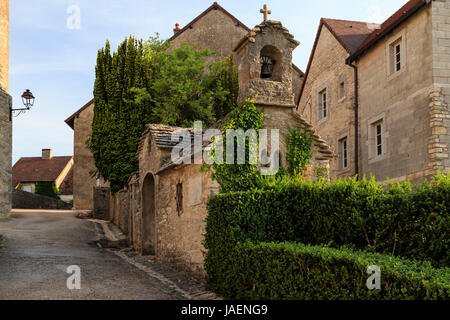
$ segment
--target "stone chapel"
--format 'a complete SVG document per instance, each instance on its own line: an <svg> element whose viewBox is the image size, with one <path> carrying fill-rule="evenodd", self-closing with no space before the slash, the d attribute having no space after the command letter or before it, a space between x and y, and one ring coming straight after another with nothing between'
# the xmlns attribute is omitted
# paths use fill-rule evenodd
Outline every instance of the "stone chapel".
<svg viewBox="0 0 450 320"><path fill-rule="evenodd" d="M148 124L142 137L137 155L139 162L139 171L132 175L127 189L113 196L113 202L110 207L111 219L128 233L132 246L143 254L155 255L160 260L201 276L203 264L203 247L202 243L207 213L206 205L208 198L218 190L218 186L211 178L211 172L201 170L201 164L176 164L171 159L172 150L176 144L171 141L171 134L176 131L187 130L192 137L193 130L154 124ZM263 125L267 129L280 129L280 158L282 165L286 165L286 150L285 137L288 132L288 127L314 129L295 112L295 97L293 82L292 52L300 44L279 21L265 20L246 34L237 44L233 51L239 75L240 87L239 102L252 97L257 108L264 113ZM334 155L325 142L314 134L313 155L310 166L327 168ZM260 57L270 58L273 68L270 77L264 76Z"/></svg>

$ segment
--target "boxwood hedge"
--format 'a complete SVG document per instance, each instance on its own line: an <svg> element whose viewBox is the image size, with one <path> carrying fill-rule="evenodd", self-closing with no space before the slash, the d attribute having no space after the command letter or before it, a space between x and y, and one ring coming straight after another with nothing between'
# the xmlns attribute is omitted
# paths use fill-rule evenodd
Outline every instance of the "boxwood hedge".
<svg viewBox="0 0 450 320"><path fill-rule="evenodd" d="M410 184L391 185L387 190L373 180L357 181L353 180L337 181L332 184L321 182L308 183L293 181L271 185L262 190L216 195L209 200L205 236L207 283L209 288L229 298L365 298L370 299L375 294L379 298L441 298L448 294L448 243L450 177L441 175L432 183L419 186L413 192ZM374 258L380 267L386 270L386 290L384 294L362 292L360 280L368 278L367 274L360 275ZM313 265L310 261L317 265L316 276L303 279L305 270L310 270ZM316 282L317 293L299 293ZM340 280L329 290L331 279L342 277L348 280ZM431 263L444 269L433 270ZM410 263L401 257L418 260ZM315 255L310 254L314 250L319 253ZM323 272L331 268L333 272Z"/></svg>
<svg viewBox="0 0 450 320"><path fill-rule="evenodd" d="M215 217L208 220L210 233L216 228L215 216L222 215L238 240L245 240L273 242L297 242L314 245L326 244L333 247L350 246L357 250L366 250L420 260L429 260L436 266L449 266L450 186L450 176L439 175L432 183L425 183L412 191L412 187L407 183L392 185L387 189L373 180L339 180L332 184L324 182L315 182L307 183L296 181L284 184L278 184L263 190L222 194L211 198L208 207L210 216Z"/></svg>
<svg viewBox="0 0 450 320"><path fill-rule="evenodd" d="M305 300L312 299L316 300L325 299L363 300L432 299L447 299L450 292L450 268L433 269L429 263L411 261L381 254L362 252L357 252L347 249L338 249L292 243L264 243L254 244L250 242L238 243L235 249L236 266L239 270L237 276L238 290L229 292L224 286L224 293L240 299L250 299ZM367 267L377 265L381 271L381 289L369 290L366 283L368 278Z"/></svg>

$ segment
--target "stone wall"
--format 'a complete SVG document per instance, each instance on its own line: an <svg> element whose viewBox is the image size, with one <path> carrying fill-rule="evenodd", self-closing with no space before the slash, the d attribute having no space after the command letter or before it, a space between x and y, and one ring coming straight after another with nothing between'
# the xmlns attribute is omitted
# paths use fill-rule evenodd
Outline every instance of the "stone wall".
<svg viewBox="0 0 450 320"><path fill-rule="evenodd" d="M58 199L44 196L23 191L19 190L13 190L12 195L12 207L15 209L35 209L58 210L68 210L72 209L72 204L62 201Z"/></svg>
<svg viewBox="0 0 450 320"><path fill-rule="evenodd" d="M220 56L226 56L230 54L238 43L245 35L248 31L241 25L237 25L236 21L222 11L220 10L210 10L207 14L197 21L188 29L178 35L172 42L172 47L175 48L179 46L184 42L190 45L194 45L199 49L209 49L216 52Z"/></svg>
<svg viewBox="0 0 450 320"><path fill-rule="evenodd" d="M315 130L327 143L336 155L340 154L338 143L340 139L347 137L348 149L348 168L343 168L338 164L341 159L337 157L330 162L330 173L331 177L345 177L355 175L354 138L354 69L344 63L348 55L348 53L329 30L327 27L323 26L320 33L314 57L311 63L308 76L297 111L304 119L314 126ZM318 101L319 93L326 88L327 94L328 115L326 118L319 120L318 115ZM339 97L339 84L344 81L344 97Z"/></svg>
<svg viewBox="0 0 450 320"><path fill-rule="evenodd" d="M11 211L11 206L12 198L11 200L12 184L11 178L12 172L12 123L10 120L10 114L9 112L12 101L11 97L7 93L0 89L0 218L9 216Z"/></svg>
<svg viewBox="0 0 450 320"><path fill-rule="evenodd" d="M359 81L360 167L361 174L372 175L382 182L388 178L401 181L409 178L414 183L419 183L432 172L428 171L428 146L432 131L430 124L430 102L429 91L433 84L432 57L432 33L431 8L427 6L396 28L387 36L381 40L357 61L359 73ZM400 71L393 73L388 64L392 61L390 51L392 42L401 40L402 48L402 61L403 65ZM383 142L383 151L381 156L375 156L374 136L372 124L382 120L383 128L382 138Z"/></svg>
<svg viewBox="0 0 450 320"><path fill-rule="evenodd" d="M446 172L450 171L450 159L449 154L450 146L450 117L449 113L450 97L450 1L442 0L436 0L432 2L432 40L433 48L432 52L433 58L433 87L430 91L430 126L432 134L429 140L428 150L429 154L429 170L440 170Z"/></svg>
<svg viewBox="0 0 450 320"><path fill-rule="evenodd" d="M0 0L0 86L4 91L9 92L9 0Z"/></svg>
<svg viewBox="0 0 450 320"><path fill-rule="evenodd" d="M156 217L157 235L157 257L162 261L174 265L177 269L187 271L199 276L203 276L203 256L202 251L205 250L202 243L205 231L205 221L207 214L206 202L211 193L211 187L212 181L209 172L200 172L201 165L186 165L161 173L159 177L159 182L156 195L157 199ZM179 183L182 187L182 211L177 211L177 186Z"/></svg>
<svg viewBox="0 0 450 320"><path fill-rule="evenodd" d="M110 188L94 187L94 206L93 215L95 219L109 220L109 215L110 193Z"/></svg>
<svg viewBox="0 0 450 320"><path fill-rule="evenodd" d="M94 102L74 117L74 163L73 167L74 173L73 182L74 204L74 208L78 210L94 210L93 188L97 186L97 179L92 177L90 173L96 170L94 159L91 151L87 148L86 143L92 131L92 124L94 112ZM102 180L100 186L107 186Z"/></svg>

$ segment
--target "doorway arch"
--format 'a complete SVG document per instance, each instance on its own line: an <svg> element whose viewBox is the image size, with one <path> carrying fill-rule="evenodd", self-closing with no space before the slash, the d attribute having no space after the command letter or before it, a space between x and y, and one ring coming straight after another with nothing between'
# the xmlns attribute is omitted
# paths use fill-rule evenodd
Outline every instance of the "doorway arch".
<svg viewBox="0 0 450 320"><path fill-rule="evenodd" d="M142 202L143 206L142 217L142 255L156 255L156 223L155 188L155 179L153 174L149 173L145 178L143 183L142 192Z"/></svg>

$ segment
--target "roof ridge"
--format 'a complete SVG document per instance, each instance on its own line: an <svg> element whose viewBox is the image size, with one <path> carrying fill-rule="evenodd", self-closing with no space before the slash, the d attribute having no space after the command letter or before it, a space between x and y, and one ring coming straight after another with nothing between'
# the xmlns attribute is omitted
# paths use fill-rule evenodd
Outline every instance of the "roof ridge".
<svg viewBox="0 0 450 320"><path fill-rule="evenodd" d="M249 28L243 23L233 15L216 2L213 3L213 4L187 24L179 31L172 36L169 40L170 41L174 40L176 38L180 35L196 22L211 11L217 9L215 10L220 10L228 16L238 24L238 25L243 27L246 31L250 31L250 28Z"/></svg>
<svg viewBox="0 0 450 320"><path fill-rule="evenodd" d="M327 18L323 17L320 19L327 20L339 21L346 22L353 22L365 24L377 24L379 23L374 23L366 21L352 20L343 19Z"/></svg>

